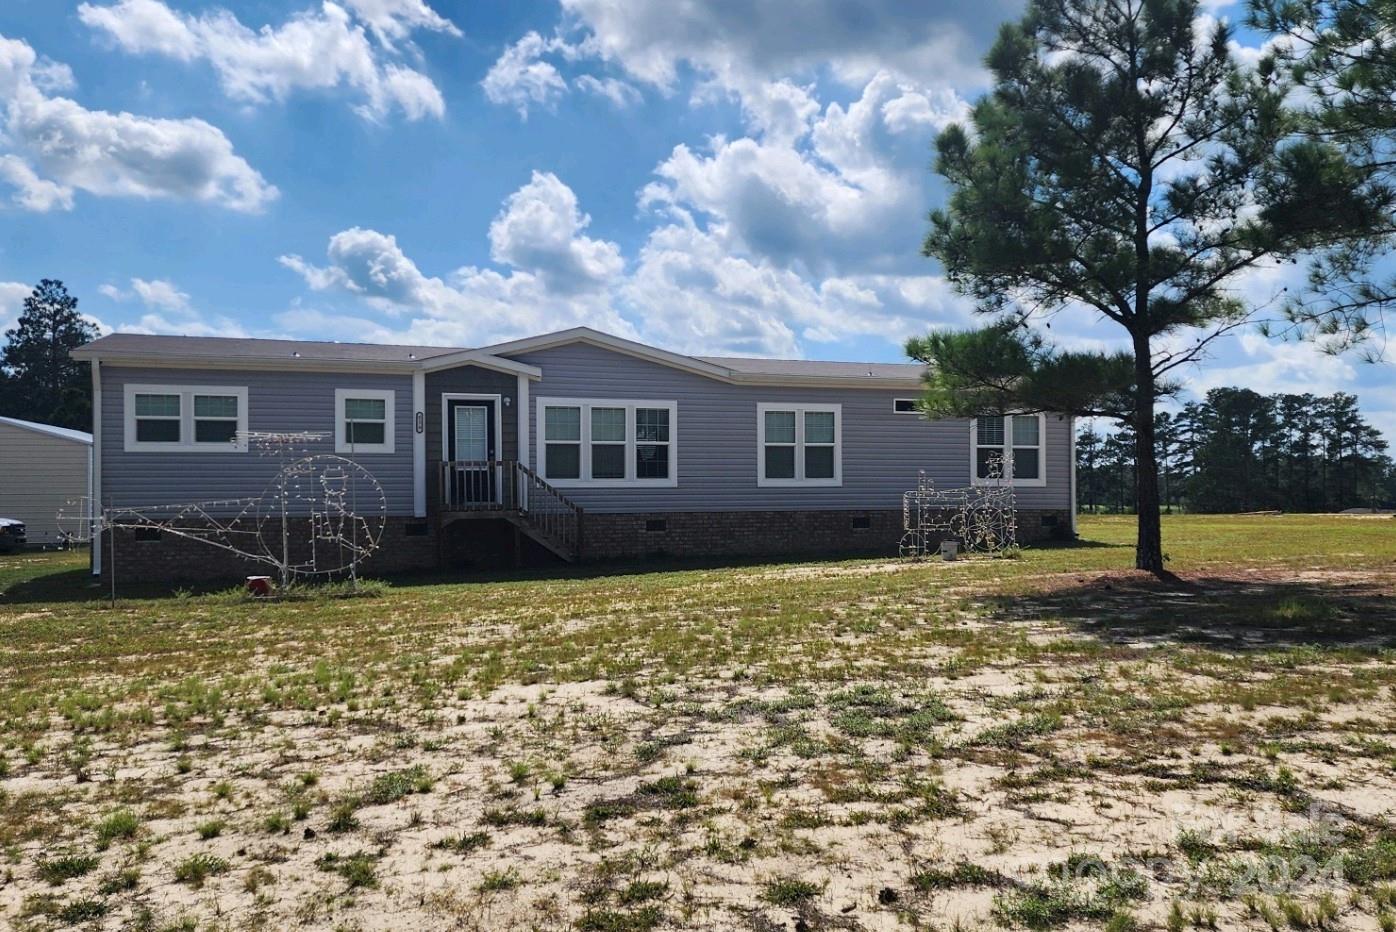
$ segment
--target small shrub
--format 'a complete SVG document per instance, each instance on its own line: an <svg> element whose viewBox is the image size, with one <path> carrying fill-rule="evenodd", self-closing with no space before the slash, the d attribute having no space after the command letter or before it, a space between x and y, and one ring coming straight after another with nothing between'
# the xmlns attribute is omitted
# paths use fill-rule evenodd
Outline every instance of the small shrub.
<svg viewBox="0 0 1396 932"><path fill-rule="evenodd" d="M221 835L225 827L224 821L220 819L214 819L201 823L195 827L196 832L201 839L206 840L210 840Z"/></svg>

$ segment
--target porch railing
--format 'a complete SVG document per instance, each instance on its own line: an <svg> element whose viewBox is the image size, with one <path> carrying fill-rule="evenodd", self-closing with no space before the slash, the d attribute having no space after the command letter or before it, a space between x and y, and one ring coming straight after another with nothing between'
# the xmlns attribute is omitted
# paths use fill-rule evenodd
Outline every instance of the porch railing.
<svg viewBox="0 0 1396 932"><path fill-rule="evenodd" d="M581 545L581 508L527 466L517 461L503 460L447 461L439 464L439 490L441 511L449 513L498 512L516 520L520 527L577 556Z"/></svg>

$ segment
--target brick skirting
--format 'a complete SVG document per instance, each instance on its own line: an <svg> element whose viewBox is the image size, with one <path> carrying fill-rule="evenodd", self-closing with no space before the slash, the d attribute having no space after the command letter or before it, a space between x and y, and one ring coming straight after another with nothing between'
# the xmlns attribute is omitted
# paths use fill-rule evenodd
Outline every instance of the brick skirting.
<svg viewBox="0 0 1396 932"><path fill-rule="evenodd" d="M586 513L584 526L583 559L589 562L632 558L825 555L842 553L897 554L903 531L901 510L830 511L736 511L625 514ZM1022 544L1070 537L1070 511L1018 511L1019 539Z"/></svg>
<svg viewBox="0 0 1396 932"><path fill-rule="evenodd" d="M586 512L583 525L583 561L588 562L641 559L856 554L896 554L903 531L900 510L840 511L756 511L617 514ZM363 575L382 575L434 569L481 569L556 564L558 559L525 537L516 537L513 526L500 519L459 521L445 527L439 547L435 519L388 517L380 548L360 566ZM249 575L271 575L275 572L265 564L247 560L225 550L165 532L156 534L125 529L114 532L117 579L158 583L225 579L231 584ZM1021 510L1018 515L1020 541L1026 544L1070 537L1070 514L1066 511ZM103 538L103 574L110 571L113 550L110 530ZM305 541L306 530L298 527L291 539Z"/></svg>

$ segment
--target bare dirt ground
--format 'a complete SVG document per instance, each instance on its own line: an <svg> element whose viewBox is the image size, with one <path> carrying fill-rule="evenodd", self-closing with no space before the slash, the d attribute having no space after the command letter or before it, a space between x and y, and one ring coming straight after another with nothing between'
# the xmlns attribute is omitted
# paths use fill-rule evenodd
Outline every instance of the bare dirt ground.
<svg viewBox="0 0 1396 932"><path fill-rule="evenodd" d="M1360 559L1196 567L1170 583L1054 555L956 565L866 561L490 585L395 588L357 599L249 606L227 595L133 602L114 610L83 603L0 606L6 631L25 638L7 654L0 761L0 925L21 929L709 929L1276 928L1396 928L1396 606L1396 562L1368 545Z"/></svg>

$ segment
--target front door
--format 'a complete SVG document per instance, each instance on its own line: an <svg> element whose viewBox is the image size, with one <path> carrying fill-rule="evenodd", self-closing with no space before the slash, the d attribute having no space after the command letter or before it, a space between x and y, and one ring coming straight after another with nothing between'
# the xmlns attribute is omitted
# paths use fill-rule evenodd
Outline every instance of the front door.
<svg viewBox="0 0 1396 932"><path fill-rule="evenodd" d="M446 439L448 458L453 464L451 471L453 483L452 496L454 502L463 505L494 503L496 497L495 474L496 444L494 418L494 402L490 400L453 400L448 402L448 435Z"/></svg>

